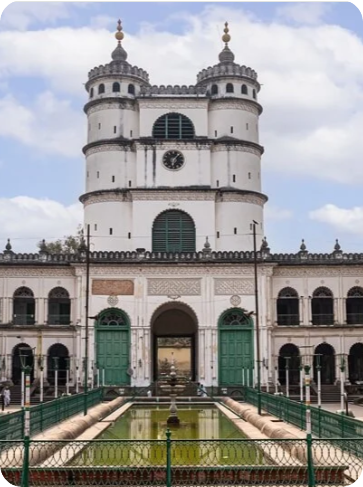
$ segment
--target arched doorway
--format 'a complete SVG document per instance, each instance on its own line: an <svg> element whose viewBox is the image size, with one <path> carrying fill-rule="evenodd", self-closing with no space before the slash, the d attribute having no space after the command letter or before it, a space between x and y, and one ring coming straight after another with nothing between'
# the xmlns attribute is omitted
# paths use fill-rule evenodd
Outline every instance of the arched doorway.
<svg viewBox="0 0 363 487"><path fill-rule="evenodd" d="M62 344L54 344L48 349L47 360L47 379L50 384L55 385L55 372L57 366L58 368L58 385L66 385L66 372L69 365L69 352L66 346Z"/></svg>
<svg viewBox="0 0 363 487"><path fill-rule="evenodd" d="M299 298L298 294L296 290L289 287L286 287L279 292L277 302L277 322L279 326L298 326L300 322L299 311Z"/></svg>
<svg viewBox="0 0 363 487"><path fill-rule="evenodd" d="M336 376L335 373L335 352L334 348L330 345L326 343L322 343L316 347L314 354L314 359L313 363L314 369L314 379L317 383L317 367L320 362L321 368L321 385L330 385L334 384Z"/></svg>
<svg viewBox="0 0 363 487"><path fill-rule="evenodd" d="M233 308L224 312L219 319L218 323L219 335L219 344L218 348L219 364L219 384L222 386L240 386L242 383L242 376L243 370L246 378L246 383L252 385L253 381L254 356L253 335L253 322L251 316L246 314L245 310L238 308Z"/></svg>
<svg viewBox="0 0 363 487"><path fill-rule="evenodd" d="M349 372L349 381L353 384L363 380L363 343L355 343L350 349L348 358Z"/></svg>
<svg viewBox="0 0 363 487"><path fill-rule="evenodd" d="M96 340L95 344L96 348L96 365L100 370L104 370L105 384L115 386L124 386L130 384L131 371L130 356L130 321L128 315L120 309L116 308L110 308L99 313L96 324Z"/></svg>
<svg viewBox="0 0 363 487"><path fill-rule="evenodd" d="M193 310L188 306L183 303L167 303L156 310L151 321L152 337L152 372L154 380L161 380L169 374L172 360L174 360L178 376L184 377L187 380L195 381L198 376L197 366L198 362L198 329L197 318Z"/></svg>
<svg viewBox="0 0 363 487"><path fill-rule="evenodd" d="M282 346L279 352L278 362L279 376L279 381L281 385L286 385L286 371L287 365L289 372L289 385L298 385L300 381L300 353L298 347L295 345L290 343Z"/></svg>
<svg viewBox="0 0 363 487"><path fill-rule="evenodd" d="M12 382L16 385L21 384L22 361L20 356L25 356L25 366L29 366L31 369L31 382L33 381L34 375L34 360L33 351L29 345L25 343L20 343L13 348L12 355Z"/></svg>
<svg viewBox="0 0 363 487"><path fill-rule="evenodd" d="M18 288L14 293L13 298L13 320L15 325L35 325L35 300L33 291L27 287L23 287Z"/></svg>

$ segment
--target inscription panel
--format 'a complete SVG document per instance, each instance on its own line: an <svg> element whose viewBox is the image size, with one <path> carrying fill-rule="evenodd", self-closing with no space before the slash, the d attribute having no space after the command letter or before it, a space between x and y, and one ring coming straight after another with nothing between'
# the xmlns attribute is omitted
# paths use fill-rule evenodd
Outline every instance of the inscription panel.
<svg viewBox="0 0 363 487"><path fill-rule="evenodd" d="M131 280L110 280L94 279L92 282L92 295L105 295L109 296L126 295L134 295L134 282Z"/></svg>

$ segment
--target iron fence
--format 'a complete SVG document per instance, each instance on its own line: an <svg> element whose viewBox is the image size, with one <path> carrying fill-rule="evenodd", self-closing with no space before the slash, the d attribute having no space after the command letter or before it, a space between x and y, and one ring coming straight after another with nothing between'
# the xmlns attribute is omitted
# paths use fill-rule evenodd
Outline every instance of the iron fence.
<svg viewBox="0 0 363 487"><path fill-rule="evenodd" d="M82 393L76 395L61 397L57 399L31 407L30 410L30 423L31 427L30 432L31 436L41 432L48 428L61 422L82 411L85 403L85 395ZM24 436L24 410L8 414L0 417L0 440L21 440ZM99 388L87 392L87 403L88 407L94 406L102 401L103 393L103 388Z"/></svg>
<svg viewBox="0 0 363 487"><path fill-rule="evenodd" d="M20 487L77 485L90 486L161 486L165 487L204 486L250 486L267 485L276 486L285 485L317 487L350 485L360 477L363 470L362 439L333 439L334 443L325 439L283 439L253 440L249 439L189 440L173 440L168 431L164 440L120 440L60 441L0 442L0 466L3 476L12 484ZM350 443L360 444L353 455ZM29 454L25 455L26 447Z"/></svg>

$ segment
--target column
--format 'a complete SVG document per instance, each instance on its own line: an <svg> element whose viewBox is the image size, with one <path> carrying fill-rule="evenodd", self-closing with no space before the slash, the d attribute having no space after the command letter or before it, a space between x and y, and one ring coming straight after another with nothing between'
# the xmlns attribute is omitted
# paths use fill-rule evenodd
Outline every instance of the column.
<svg viewBox="0 0 363 487"><path fill-rule="evenodd" d="M338 323L340 322L340 318L339 307L338 298L334 297L336 298L333 298L333 302L334 318L334 323L332 324Z"/></svg>
<svg viewBox="0 0 363 487"><path fill-rule="evenodd" d="M205 381L206 377L205 376L205 346L206 348L205 339L205 330L199 328L199 361L198 359L199 364L198 377L201 380Z"/></svg>

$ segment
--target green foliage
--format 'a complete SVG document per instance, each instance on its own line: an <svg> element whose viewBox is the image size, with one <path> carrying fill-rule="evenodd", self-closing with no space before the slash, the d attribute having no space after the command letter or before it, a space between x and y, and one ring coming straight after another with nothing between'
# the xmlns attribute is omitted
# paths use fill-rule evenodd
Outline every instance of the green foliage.
<svg viewBox="0 0 363 487"><path fill-rule="evenodd" d="M83 234L83 230L81 225L79 225L77 230L77 234L73 235L65 236L64 239L59 239L52 242L40 241L37 245L40 250L48 252L50 254L57 254L62 253L69 254L73 254L77 252L80 245Z"/></svg>

